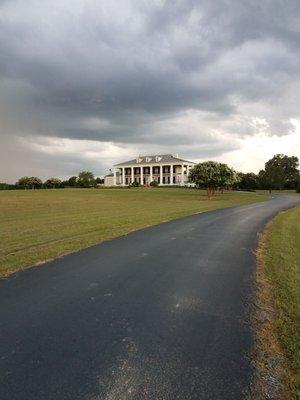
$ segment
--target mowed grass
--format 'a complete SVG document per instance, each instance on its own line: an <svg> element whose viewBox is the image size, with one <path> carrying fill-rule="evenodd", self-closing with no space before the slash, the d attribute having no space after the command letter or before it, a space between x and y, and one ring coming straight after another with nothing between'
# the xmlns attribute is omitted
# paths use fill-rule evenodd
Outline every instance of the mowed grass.
<svg viewBox="0 0 300 400"><path fill-rule="evenodd" d="M268 235L265 250L265 272L267 276L272 284L275 303L278 313L275 323L279 339L287 356L294 374L291 378L291 384L295 389L295 398L300 399L300 206L279 214L274 220L271 225L271 229Z"/></svg>
<svg viewBox="0 0 300 400"><path fill-rule="evenodd" d="M18 270L109 239L126 234L134 230L191 214L221 208L261 201L267 199L266 195L253 193L238 193L230 192L219 194L211 201L207 200L205 192L193 189L175 188L138 188L136 189L68 189L46 190L0 191L0 275L4 276Z"/></svg>

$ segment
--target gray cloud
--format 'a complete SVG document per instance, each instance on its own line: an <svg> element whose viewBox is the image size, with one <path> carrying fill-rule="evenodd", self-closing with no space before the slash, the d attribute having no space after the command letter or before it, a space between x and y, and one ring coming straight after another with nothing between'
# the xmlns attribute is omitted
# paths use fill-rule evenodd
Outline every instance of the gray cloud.
<svg viewBox="0 0 300 400"><path fill-rule="evenodd" d="M199 0L144 2L137 1L101 2L93 0L45 1L30 0L25 3L19 0L0 1L0 136L10 137L10 144L22 137L64 138L110 142L136 150L146 144L146 150L171 147L193 158L222 155L241 146L236 139L255 135L262 131L269 135L288 135L295 130L290 118L299 118L299 83L300 5L298 0L251 1L221 0L212 2ZM69 161L67 155L61 155L62 163L58 162L52 170L61 175L64 168L69 171L63 160ZM43 162L36 149L29 153L37 161L26 160L38 169ZM16 161L16 175L21 173L21 161ZM85 165L82 156L73 154L80 164ZM48 155L49 173L54 158ZM8 146L6 140L1 140L1 148ZM11 164L7 161L1 168ZM28 148L23 152L29 156Z"/></svg>

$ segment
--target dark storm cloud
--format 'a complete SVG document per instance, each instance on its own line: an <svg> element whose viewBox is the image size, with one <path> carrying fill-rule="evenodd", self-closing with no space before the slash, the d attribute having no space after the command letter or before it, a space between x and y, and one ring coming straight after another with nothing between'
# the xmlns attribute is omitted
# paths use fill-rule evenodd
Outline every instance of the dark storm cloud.
<svg viewBox="0 0 300 400"><path fill-rule="evenodd" d="M265 118L264 130L270 135L286 135L295 129L289 119L299 117L295 103L300 97L292 84L299 82L300 4L298 0L248 1L233 0L205 1L196 0L151 2L137 1L107 2L74 0L70 1L8 1L0 1L0 134L18 137L38 136L93 140L140 145L144 143L167 146L170 141L192 157L199 157L200 145L207 146L207 154L219 154L236 148L237 144L230 134L237 136L256 135L257 129L251 118ZM191 110L201 114L197 123L202 125L195 131L189 122L176 125L178 117L186 118L185 113ZM216 127L228 137L212 136ZM249 115L239 118L245 106Z"/></svg>

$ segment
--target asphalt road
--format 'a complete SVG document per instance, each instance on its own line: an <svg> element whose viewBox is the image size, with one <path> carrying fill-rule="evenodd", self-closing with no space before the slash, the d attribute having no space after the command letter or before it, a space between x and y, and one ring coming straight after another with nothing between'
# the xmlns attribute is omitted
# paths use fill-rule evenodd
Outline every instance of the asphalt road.
<svg viewBox="0 0 300 400"><path fill-rule="evenodd" d="M296 198L279 197L267 202L211 212L183 218L139 231L67 256L39 267L27 270L0 281L0 400L78 400L104 400L147 399L160 400L211 399L215 400L242 399L247 396L252 370L249 356L252 344L252 336L249 321L249 307L253 295L254 251L257 245L258 233L269 219L279 211L296 203Z"/></svg>

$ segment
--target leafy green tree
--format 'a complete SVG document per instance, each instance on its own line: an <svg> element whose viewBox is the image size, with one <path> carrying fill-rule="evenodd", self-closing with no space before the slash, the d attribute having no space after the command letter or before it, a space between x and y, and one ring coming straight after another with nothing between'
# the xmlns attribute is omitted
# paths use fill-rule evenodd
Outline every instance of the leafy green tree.
<svg viewBox="0 0 300 400"><path fill-rule="evenodd" d="M17 181L16 185L23 189L25 189L29 188L29 182L30 178L26 176L23 177L22 177Z"/></svg>
<svg viewBox="0 0 300 400"><path fill-rule="evenodd" d="M259 176L254 173L238 173L237 176L238 179L237 186L239 189L248 190L254 190L258 188L259 184Z"/></svg>
<svg viewBox="0 0 300 400"><path fill-rule="evenodd" d="M289 156L281 154L277 154L271 159L265 163L265 167L264 178L265 182L269 189L282 189L286 186L295 188L297 180L299 179L299 169L298 171L299 163L299 159L294 156Z"/></svg>
<svg viewBox="0 0 300 400"><path fill-rule="evenodd" d="M94 186L95 182L94 176L92 172L88 171L81 171L79 174L78 178L78 182L79 186L84 187L90 187Z"/></svg>
<svg viewBox="0 0 300 400"><path fill-rule="evenodd" d="M209 201L213 197L214 193L217 188L224 188L230 186L234 183L236 179L235 172L225 164L220 163L212 161L207 161L196 165L190 170L189 177L190 182L195 183L197 187L201 187L206 188Z"/></svg>
<svg viewBox="0 0 300 400"><path fill-rule="evenodd" d="M37 177L30 177L28 181L28 188L35 189L43 188L42 187L43 183L42 183L41 179L40 179Z"/></svg>
<svg viewBox="0 0 300 400"><path fill-rule="evenodd" d="M268 183L265 170L260 170L258 174L258 185L259 189L268 189Z"/></svg>
<svg viewBox="0 0 300 400"><path fill-rule="evenodd" d="M68 185L68 180L62 180L61 182L61 186L59 187L64 188L70 185Z"/></svg>
<svg viewBox="0 0 300 400"><path fill-rule="evenodd" d="M48 188L57 188L61 187L62 183L60 179L52 177L47 180L46 179L45 186Z"/></svg>
<svg viewBox="0 0 300 400"><path fill-rule="evenodd" d="M219 187L222 191L227 188L232 187L235 183L237 179L237 176L235 171L226 164L222 163L219 164L219 168L220 180Z"/></svg>
<svg viewBox="0 0 300 400"><path fill-rule="evenodd" d="M104 179L99 177L98 176L95 180L96 183L99 184L104 184Z"/></svg>
<svg viewBox="0 0 300 400"><path fill-rule="evenodd" d="M25 177L27 176L20 178L17 183L18 186L25 189L37 189L42 187L42 182L39 178L35 177Z"/></svg>
<svg viewBox="0 0 300 400"><path fill-rule="evenodd" d="M76 187L77 185L77 180L78 180L77 176L73 176L69 178L67 182L67 185L65 186Z"/></svg>

